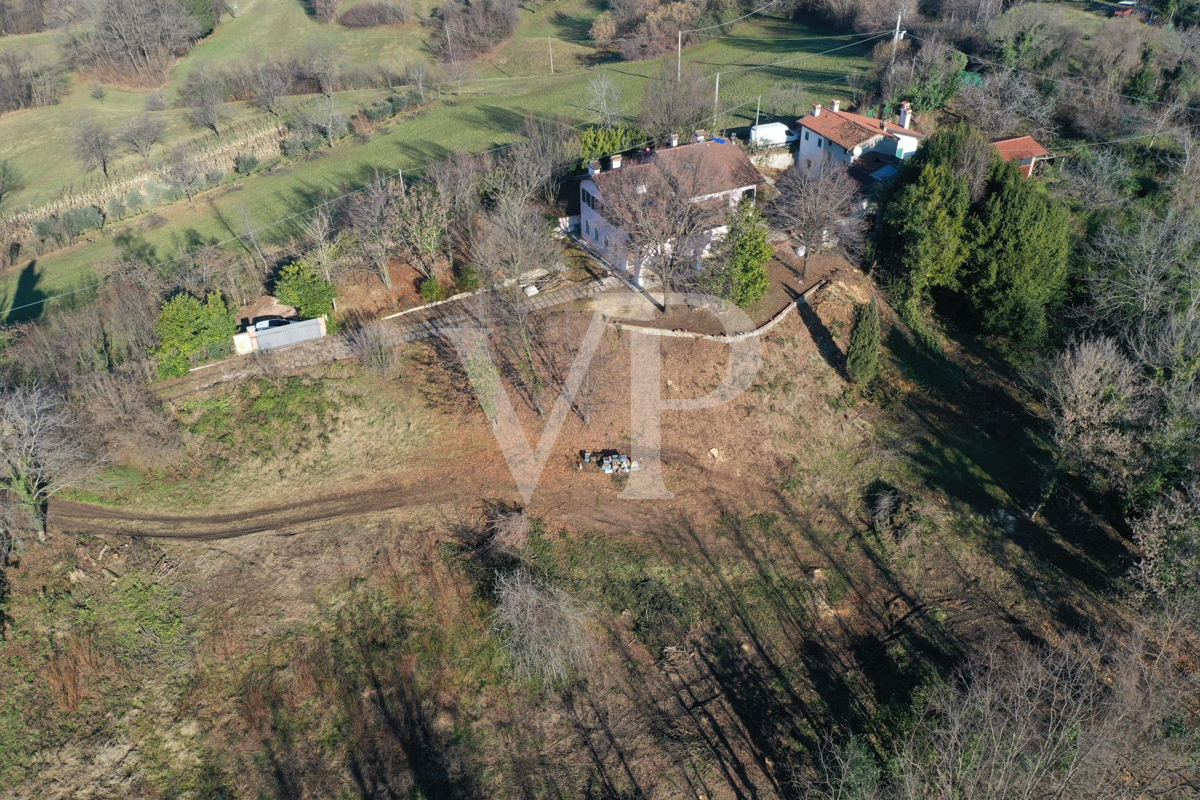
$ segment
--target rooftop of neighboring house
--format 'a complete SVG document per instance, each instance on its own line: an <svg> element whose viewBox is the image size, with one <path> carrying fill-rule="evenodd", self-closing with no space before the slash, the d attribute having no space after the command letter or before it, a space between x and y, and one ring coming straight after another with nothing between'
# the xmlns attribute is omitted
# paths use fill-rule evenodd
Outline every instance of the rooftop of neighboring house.
<svg viewBox="0 0 1200 800"><path fill-rule="evenodd" d="M887 180L898 175L899 171L900 160L888 154L872 152L866 152L856 162L847 169L847 175L864 187L868 187L875 183Z"/></svg>
<svg viewBox="0 0 1200 800"><path fill-rule="evenodd" d="M766 180L737 144L719 138L662 148L625 157L614 156L609 170L598 171L598 163L593 161L592 178L602 193L617 171L636 173L643 170L665 169L669 172L680 172L694 168L696 172L695 196L711 195L758 185Z"/></svg>
<svg viewBox="0 0 1200 800"><path fill-rule="evenodd" d="M1001 156L1006 162L1017 161L1034 158L1042 158L1050 156L1049 152L1031 136L1023 136L992 140L992 144L999 150Z"/></svg>
<svg viewBox="0 0 1200 800"><path fill-rule="evenodd" d="M902 135L920 139L925 138L924 134L903 125L887 120L882 120L847 111L841 111L839 101L834 101L829 108L824 108L819 104L814 104L814 112L798 121L800 125L849 150L864 144L880 136L894 137ZM902 108L902 119L910 125L911 113L905 103Z"/></svg>

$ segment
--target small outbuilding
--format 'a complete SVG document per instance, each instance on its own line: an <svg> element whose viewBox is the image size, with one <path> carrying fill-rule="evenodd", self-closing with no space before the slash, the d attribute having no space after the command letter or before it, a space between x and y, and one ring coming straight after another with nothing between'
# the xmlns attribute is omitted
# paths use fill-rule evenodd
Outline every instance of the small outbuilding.
<svg viewBox="0 0 1200 800"><path fill-rule="evenodd" d="M796 140L796 135L786 124L779 122L771 122L750 127L749 141L751 145L762 147L773 147L784 146Z"/></svg>
<svg viewBox="0 0 1200 800"><path fill-rule="evenodd" d="M1050 158L1051 154L1031 136L1024 136L993 140L992 144L996 147L1005 162L1017 162L1022 172L1027 178L1032 177L1035 166L1038 161Z"/></svg>
<svg viewBox="0 0 1200 800"><path fill-rule="evenodd" d="M326 335L326 324L325 317L293 322L285 325L257 330L250 330L233 335L235 353L242 355L284 347L290 345L321 338Z"/></svg>

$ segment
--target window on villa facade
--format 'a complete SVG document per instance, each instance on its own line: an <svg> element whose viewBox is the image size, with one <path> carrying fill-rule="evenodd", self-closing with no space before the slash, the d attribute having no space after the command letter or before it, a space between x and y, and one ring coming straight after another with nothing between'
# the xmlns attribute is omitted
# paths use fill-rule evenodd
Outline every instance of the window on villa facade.
<svg viewBox="0 0 1200 800"><path fill-rule="evenodd" d="M817 147L820 148L822 147L822 140L819 136L817 142Z"/></svg>
<svg viewBox="0 0 1200 800"><path fill-rule="evenodd" d="M809 131L805 129L804 134L804 140L807 141L809 140Z"/></svg>

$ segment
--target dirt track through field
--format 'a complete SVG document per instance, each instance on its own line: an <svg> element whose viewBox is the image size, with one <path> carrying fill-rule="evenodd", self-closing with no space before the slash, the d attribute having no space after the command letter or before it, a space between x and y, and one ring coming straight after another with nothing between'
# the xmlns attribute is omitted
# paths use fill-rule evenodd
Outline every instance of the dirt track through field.
<svg viewBox="0 0 1200 800"><path fill-rule="evenodd" d="M234 513L197 515L171 515L139 512L61 500L51 500L47 526L61 532L201 540L225 539L266 532L282 533L308 523L352 517L404 508L436 505L462 499L462 487L445 486L441 489L396 485L334 495Z"/></svg>

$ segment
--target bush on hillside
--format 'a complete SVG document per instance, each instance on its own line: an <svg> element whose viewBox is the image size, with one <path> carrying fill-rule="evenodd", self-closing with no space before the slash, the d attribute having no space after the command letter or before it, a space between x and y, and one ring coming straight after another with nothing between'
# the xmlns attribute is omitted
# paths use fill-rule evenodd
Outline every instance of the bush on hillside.
<svg viewBox="0 0 1200 800"><path fill-rule="evenodd" d="M344 13L338 19L339 24L348 28L364 28L407 23L413 16L410 4L396 0L390 2L365 2L355 6Z"/></svg>
<svg viewBox="0 0 1200 800"><path fill-rule="evenodd" d="M303 318L310 319L325 316L331 323L334 302L337 292L335 285L318 274L306 259L301 259L285 266L275 284L275 295L281 303L296 308Z"/></svg>
<svg viewBox="0 0 1200 800"><path fill-rule="evenodd" d="M251 173L259 166L260 162L259 158L255 155L251 153L242 153L236 157L234 166L236 172L243 175Z"/></svg>
<svg viewBox="0 0 1200 800"><path fill-rule="evenodd" d="M154 351L158 364L159 376L165 378L185 375L195 361L216 358L230 351L232 337L236 331L235 317L219 293L210 293L204 303L189 294L178 294L164 304L154 328L159 342Z"/></svg>

